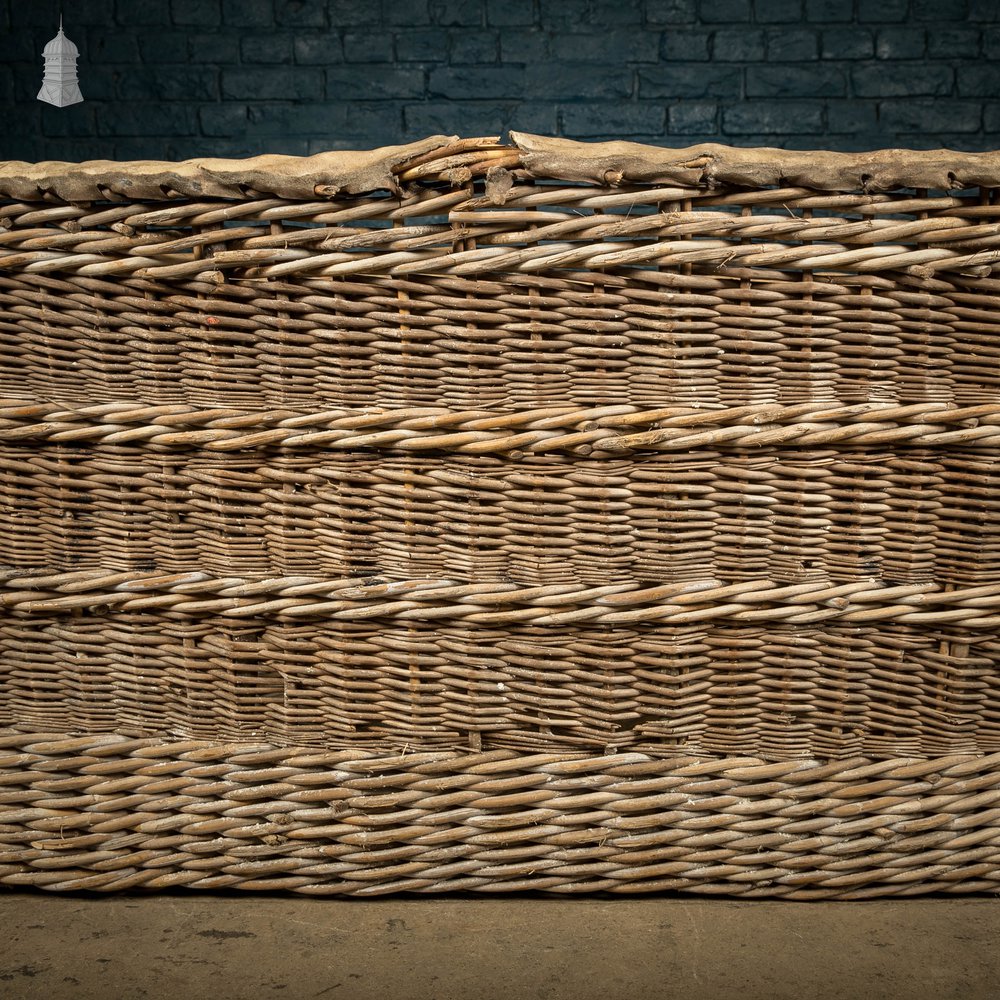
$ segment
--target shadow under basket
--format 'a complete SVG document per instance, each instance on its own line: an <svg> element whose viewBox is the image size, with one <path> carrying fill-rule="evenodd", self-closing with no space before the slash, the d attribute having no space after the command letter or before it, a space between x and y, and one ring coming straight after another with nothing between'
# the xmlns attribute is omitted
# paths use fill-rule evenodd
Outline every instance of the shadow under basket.
<svg viewBox="0 0 1000 1000"><path fill-rule="evenodd" d="M238 889L367 895L404 891L700 892L748 897L855 898L1000 890L1000 154L892 151L860 154L574 142L513 133L510 140L442 138L366 152L194 162L0 164L0 884L61 890Z"/></svg>

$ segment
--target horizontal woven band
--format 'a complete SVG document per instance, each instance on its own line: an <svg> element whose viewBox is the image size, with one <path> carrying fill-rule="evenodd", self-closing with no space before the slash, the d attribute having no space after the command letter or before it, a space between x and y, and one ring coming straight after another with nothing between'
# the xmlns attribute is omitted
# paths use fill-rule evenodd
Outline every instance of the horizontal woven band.
<svg viewBox="0 0 1000 1000"><path fill-rule="evenodd" d="M783 585L763 579L726 585L712 579L647 588L636 583L590 587L568 584L524 588L512 583L472 583L438 579L375 581L368 578L335 580L294 577L249 580L235 577L217 578L201 573L162 575L134 572L81 571L42 576L11 570L1 574L0 607L26 614L108 609L179 614L184 616L225 615L240 617L274 616L354 621L383 617L402 619L458 619L469 623L554 625L581 622L610 625L645 622L678 625L717 620L809 624L833 620L852 623L895 621L910 624L951 624L995 629L1000 623L1000 584L950 590L926 582L890 587L862 581L833 586L814 583Z"/></svg>
<svg viewBox="0 0 1000 1000"><path fill-rule="evenodd" d="M855 447L886 446L1000 448L1000 402L959 408L928 402L909 405L816 403L709 408L674 407L646 410L627 405L587 408L559 406L519 411L454 411L438 408L357 409L307 413L279 410L198 409L182 405L139 406L123 402L73 408L54 403L0 400L0 442L40 441L137 446L164 449L196 447L218 452L262 448L387 449L409 451L446 450L467 454L569 452L579 455L726 447L752 449L782 445L821 447L833 445Z"/></svg>
<svg viewBox="0 0 1000 1000"><path fill-rule="evenodd" d="M605 242L539 242L527 239L516 229L520 247L485 245L474 250L454 251L455 242L477 233L446 228L430 239L424 230L393 230L394 244L383 251L374 237L365 252L335 251L320 253L309 247L270 247L274 237L248 237L246 232L231 231L228 240L211 232L191 241L196 245L232 246L204 259L172 253L174 239L161 245L131 238L77 239L77 247L66 247L66 237L28 238L25 250L8 238L15 249L0 252L0 272L58 273L98 277L130 276L147 279L195 279L222 282L228 272L243 271L235 277L257 279L296 276L333 277L391 275L487 275L503 272L528 274L563 269L593 270L638 266L728 268L773 268L873 274L904 269L914 276L929 277L940 271L987 277L1000 263L1000 251L985 244L970 251L950 247L934 229L919 237L918 245L884 242L870 246L874 238L891 239L891 231L871 230L868 239L852 238L847 222L840 227L792 222L786 235L781 224L769 228L790 241L842 235L843 242L785 244L772 236L769 242L739 244L742 234L765 230L759 218L729 222L714 214L705 220L686 216L684 224L672 226L668 215L642 218L642 228L658 234L676 227L676 238L651 241L637 225L611 224L578 233L578 240L601 240L603 230L621 229L637 237L634 243L612 234ZM957 232L953 243L966 249L970 240L984 239L978 232ZM495 228L509 223L496 211ZM707 237L691 240L690 233L707 233Z"/></svg>
<svg viewBox="0 0 1000 1000"><path fill-rule="evenodd" d="M914 759L768 762L753 758L655 760L639 753L593 756L577 754L319 752L265 745L247 745L0 731L0 884L113 892L133 888L289 889L305 893L370 895L407 890L463 889L638 892L668 889L790 898L857 898L945 891L995 890L999 887L1000 754Z"/></svg>

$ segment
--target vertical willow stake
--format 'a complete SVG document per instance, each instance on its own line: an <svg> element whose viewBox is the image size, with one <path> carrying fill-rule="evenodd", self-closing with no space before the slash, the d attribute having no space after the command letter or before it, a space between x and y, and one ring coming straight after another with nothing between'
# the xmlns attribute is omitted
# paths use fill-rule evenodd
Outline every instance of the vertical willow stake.
<svg viewBox="0 0 1000 1000"><path fill-rule="evenodd" d="M84 101L78 84L76 63L78 56L77 46L64 35L61 16L58 35L45 45L43 52L45 69L42 86L37 96L38 100L60 107L65 107Z"/></svg>

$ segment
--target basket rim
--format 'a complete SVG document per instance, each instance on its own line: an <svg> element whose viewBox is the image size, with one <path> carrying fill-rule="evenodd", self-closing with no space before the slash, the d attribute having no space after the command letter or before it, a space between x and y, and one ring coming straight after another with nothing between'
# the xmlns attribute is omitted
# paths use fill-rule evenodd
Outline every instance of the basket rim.
<svg viewBox="0 0 1000 1000"><path fill-rule="evenodd" d="M401 185L418 180L445 181L457 186L497 171L513 171L525 178L616 187L631 185L678 185L690 188L712 188L729 185L749 188L798 187L820 191L875 192L906 188L947 191L1000 185L1000 151L913 150L889 148L863 152L746 147L710 143L674 148L624 141L587 142L511 130L506 144L498 136L468 138L440 135L409 143L359 151L329 151L306 156L268 154L240 159L200 158L181 161L0 161L0 197L22 201L167 200L204 197L250 200L268 196L296 200L401 191Z"/></svg>

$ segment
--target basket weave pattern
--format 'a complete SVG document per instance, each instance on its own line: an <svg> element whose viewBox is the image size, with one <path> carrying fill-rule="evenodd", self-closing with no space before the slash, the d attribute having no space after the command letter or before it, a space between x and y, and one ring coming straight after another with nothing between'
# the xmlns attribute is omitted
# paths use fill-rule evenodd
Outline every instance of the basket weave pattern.
<svg viewBox="0 0 1000 1000"><path fill-rule="evenodd" d="M317 894L453 889L635 892L667 888L808 899L1000 888L1000 321L999 155L891 152L859 156L575 143L514 135L514 144L440 138L371 153L178 164L2 164L0 173L0 727L0 883L58 888L286 888Z"/></svg>

